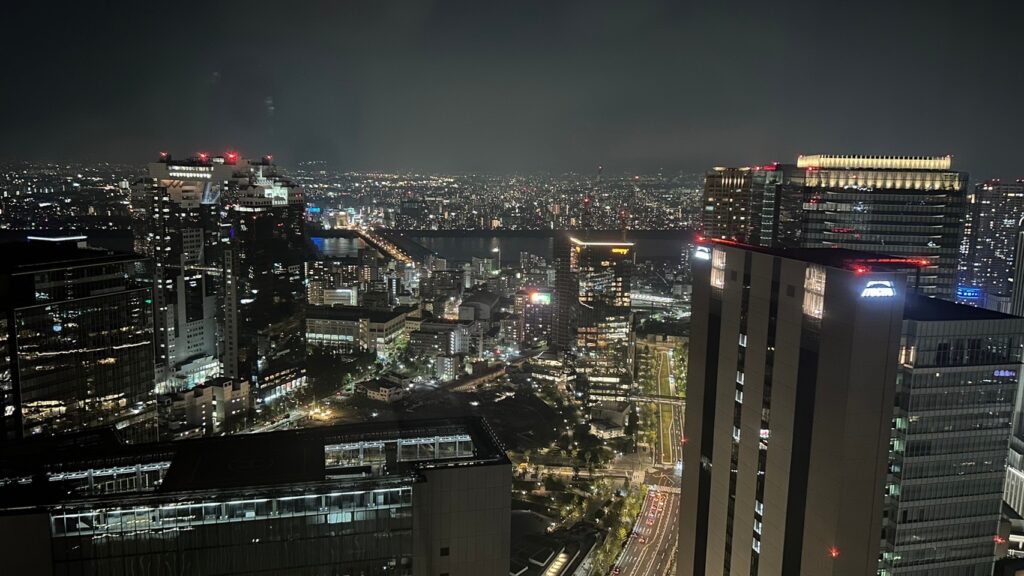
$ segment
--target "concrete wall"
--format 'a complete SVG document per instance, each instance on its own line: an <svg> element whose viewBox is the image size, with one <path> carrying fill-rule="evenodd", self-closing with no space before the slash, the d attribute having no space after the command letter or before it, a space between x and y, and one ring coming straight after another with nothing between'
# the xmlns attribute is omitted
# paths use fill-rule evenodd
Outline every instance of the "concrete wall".
<svg viewBox="0 0 1024 576"><path fill-rule="evenodd" d="M510 521L512 464L483 466L443 468L425 471L426 481L416 484L413 489L414 541L413 576L438 576L445 574L452 576L503 576L508 574L510 565Z"/></svg>

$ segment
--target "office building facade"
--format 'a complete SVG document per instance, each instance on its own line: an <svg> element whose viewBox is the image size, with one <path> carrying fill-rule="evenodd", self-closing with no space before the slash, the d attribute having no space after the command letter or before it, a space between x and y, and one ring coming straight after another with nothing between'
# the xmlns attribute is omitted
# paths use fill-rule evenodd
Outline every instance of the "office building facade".
<svg viewBox="0 0 1024 576"><path fill-rule="evenodd" d="M223 247L224 309L222 362L224 375L230 378L248 380L261 401L270 401L305 385L305 325L304 312L307 299L304 276L305 262L313 250L306 240L304 225L305 208L302 188L283 177L269 159L248 163L243 180L223 192L224 222L227 230Z"/></svg>
<svg viewBox="0 0 1024 576"><path fill-rule="evenodd" d="M862 254L844 250L793 251L780 253L719 243L706 248L707 259L695 259L683 468L680 536L677 574L685 576L705 576L727 574L860 576L877 571L883 501L905 282L903 274L861 264Z"/></svg>
<svg viewBox="0 0 1024 576"><path fill-rule="evenodd" d="M990 574L996 553L1004 488L1010 506L1024 502L1023 442L1015 437L1006 463L1024 340L1024 319L916 294L907 283L905 265L896 258L839 249L778 251L720 243L703 249L707 257L696 260L684 459L683 491L696 496L682 505L682 534L696 534L680 541L682 574L933 574L941 576ZM752 543L748 546L749 525L753 525ZM1014 421L1020 430L1020 406Z"/></svg>
<svg viewBox="0 0 1024 576"><path fill-rule="evenodd" d="M918 259L926 263L921 272L917 290L924 295L952 299L956 288L959 256L966 210L967 174L951 170L952 157L905 157L812 155L799 157L796 167L804 169L804 221L801 242L802 247L848 248L882 253L896 257Z"/></svg>
<svg viewBox="0 0 1024 576"><path fill-rule="evenodd" d="M724 239L747 242L751 241L752 225L752 171L750 167L716 167L705 174L703 193L703 211L701 216L702 232L707 238Z"/></svg>
<svg viewBox="0 0 1024 576"><path fill-rule="evenodd" d="M237 160L200 158L178 161L165 157L162 161L149 164L147 177L136 183L132 190L132 220L135 251L153 259L154 275L154 292L153 299L157 388L161 392L184 390L219 375L221 370L218 348L218 326L219 298L223 287L219 272L223 230L220 223L221 193L236 182Z"/></svg>
<svg viewBox="0 0 1024 576"><path fill-rule="evenodd" d="M0 270L0 296L5 310L0 329L4 344L0 385L0 440L69 433L115 425L129 441L155 440L152 273L149 261L144 257L79 246L68 242L39 241L9 245Z"/></svg>
<svg viewBox="0 0 1024 576"><path fill-rule="evenodd" d="M372 352L382 359L391 358L395 353L400 341L405 335L406 318L411 309L402 307L387 311L345 306L311 306L307 309L306 326L306 338L309 346L329 351L345 353L360 352Z"/></svg>
<svg viewBox="0 0 1024 576"><path fill-rule="evenodd" d="M476 420L447 420L329 427L125 447L110 444L102 438L83 438L78 445L29 446L4 454L0 487L0 551L5 555L5 570L20 576L52 576L70 574L144 574L154 576L178 574L270 574L410 576L505 574L509 569L511 464L483 422Z"/></svg>
<svg viewBox="0 0 1024 576"><path fill-rule="evenodd" d="M960 285L964 288L977 289L981 297L981 302L974 302L973 298L964 303L979 304L987 308L999 310L999 302L1009 302L1008 296L1013 293L1017 242L1021 219L1024 215L1024 181L1002 182L998 180L989 180L976 185L966 201L968 205L963 237ZM957 294L974 295L972 291L962 290Z"/></svg>
<svg viewBox="0 0 1024 576"><path fill-rule="evenodd" d="M634 348L632 334L631 287L635 256L634 243L625 241L605 241L570 238L569 271L575 289L569 292L577 296L574 304L575 336L573 347L580 392L589 397L618 398L627 395L632 382Z"/></svg>
<svg viewBox="0 0 1024 576"><path fill-rule="evenodd" d="M879 575L986 576L992 573L1003 498L1004 476L1010 484L1019 477L1019 467L1005 468L1024 340L1024 319L976 308L913 295L906 299L900 352L883 519L883 539Z"/></svg>
<svg viewBox="0 0 1024 576"><path fill-rule="evenodd" d="M736 240L755 245L779 248L844 248L882 253L924 263L915 279L920 293L953 300L967 206L967 174L952 170L952 157L922 157L810 155L799 157L796 165L775 163L742 168L716 169L706 178L704 236Z"/></svg>

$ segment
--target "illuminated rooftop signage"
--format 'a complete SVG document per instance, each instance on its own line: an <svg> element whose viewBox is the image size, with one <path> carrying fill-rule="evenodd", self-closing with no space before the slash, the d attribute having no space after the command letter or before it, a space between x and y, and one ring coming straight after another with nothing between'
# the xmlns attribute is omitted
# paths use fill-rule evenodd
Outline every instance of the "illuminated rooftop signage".
<svg viewBox="0 0 1024 576"><path fill-rule="evenodd" d="M711 251L709 247L703 246L697 246L694 253L694 258L701 260L711 260Z"/></svg>
<svg viewBox="0 0 1024 576"><path fill-rule="evenodd" d="M860 295L863 298L887 298L895 296L893 281L881 280L867 282Z"/></svg>

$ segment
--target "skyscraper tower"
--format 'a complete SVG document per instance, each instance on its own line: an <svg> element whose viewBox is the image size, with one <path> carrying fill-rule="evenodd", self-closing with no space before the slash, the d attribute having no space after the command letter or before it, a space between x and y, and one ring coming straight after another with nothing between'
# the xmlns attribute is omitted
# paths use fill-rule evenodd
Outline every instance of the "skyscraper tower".
<svg viewBox="0 0 1024 576"><path fill-rule="evenodd" d="M164 390L186 389L218 375L249 381L262 399L273 398L304 383L304 265L308 251L303 222L304 202L301 188L281 176L269 157L247 161L234 152L216 157L203 153L181 162L164 155L149 168L151 174L133 190L133 211L136 248L155 259L157 288L154 300L158 380Z"/></svg>
<svg viewBox="0 0 1024 576"><path fill-rule="evenodd" d="M301 187L279 175L269 156L260 161L250 162L248 180L225 191L223 199L227 237L223 252L224 302L224 335L223 366L226 377L250 380L262 401L271 400L305 384L305 302L304 267L311 248L307 245L304 227L304 199Z"/></svg>
<svg viewBox="0 0 1024 576"><path fill-rule="evenodd" d="M1014 286L1013 272L1016 255L1016 240L1020 220L1024 213L1024 181L1009 182L1005 183L998 180L989 180L976 185L969 197L963 243L963 257L960 268L962 285L980 290L987 301L980 303L988 308L997 309L1000 301L1008 302Z"/></svg>
<svg viewBox="0 0 1024 576"><path fill-rule="evenodd" d="M1024 339L1024 319L1001 313L908 294L904 313L885 499L880 576L963 574L992 575L1006 476L1008 502L1021 509L1021 441L1011 441L1010 466L1006 466Z"/></svg>
<svg viewBox="0 0 1024 576"><path fill-rule="evenodd" d="M630 242L609 242L584 240L570 238L568 268L575 285L569 292L575 293L576 322L574 340L578 372L584 379L584 385L590 397L620 397L625 395L631 383L633 355L631 297L631 280L635 259L634 244Z"/></svg>
<svg viewBox="0 0 1024 576"><path fill-rule="evenodd" d="M752 223L751 214L751 198L752 190L751 169L747 167L732 168L716 167L705 174L703 195L704 207L702 214L702 232L707 238L750 241Z"/></svg>
<svg viewBox="0 0 1024 576"><path fill-rule="evenodd" d="M682 499L678 568L679 576L744 575L864 576L877 570L882 509L905 278L884 268L872 269L858 262L862 254L844 250L803 251L794 253L716 243L705 253L708 259L695 259L686 418L684 429Z"/></svg>
<svg viewBox="0 0 1024 576"><path fill-rule="evenodd" d="M1006 501L1024 508L1020 406L1008 466L1004 471L1024 338L1024 319L924 296L908 290L902 259L842 249L782 250L719 243L701 248L696 260L684 452L683 493L692 496L682 501L679 574L772 574L991 575L1006 477Z"/></svg>
<svg viewBox="0 0 1024 576"><path fill-rule="evenodd" d="M797 167L803 169L804 213L800 245L807 247L850 248L927 261L921 272L917 291L924 295L952 299L954 295L966 202L967 174L951 170L952 158L948 156L859 156L813 155L799 157Z"/></svg>
<svg viewBox="0 0 1024 576"><path fill-rule="evenodd" d="M127 441L150 441L156 439L155 405L153 401L153 366L152 275L148 259L138 255L117 253L50 239L32 241L22 245L9 245L0 267L0 298L5 309L0 324L0 374L0 442L34 436L47 436L116 426Z"/></svg>
<svg viewBox="0 0 1024 576"><path fill-rule="evenodd" d="M220 374L217 341L218 292L222 289L220 267L222 227L220 223L221 193L237 183L237 155L215 158L200 154L187 160L176 161L165 155L148 167L148 177L139 181L132 189L133 234L135 250L152 258L154 265L154 310L156 374L157 390L163 392L186 389Z"/></svg>

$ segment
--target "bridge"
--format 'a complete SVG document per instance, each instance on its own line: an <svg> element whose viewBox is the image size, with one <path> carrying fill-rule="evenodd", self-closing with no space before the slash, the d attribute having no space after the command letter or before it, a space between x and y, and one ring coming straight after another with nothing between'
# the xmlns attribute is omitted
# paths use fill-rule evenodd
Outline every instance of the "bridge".
<svg viewBox="0 0 1024 576"><path fill-rule="evenodd" d="M366 229L354 226L347 229L353 232L366 243L379 251L404 264L414 264L413 258L396 245L383 237L374 233L372 229Z"/></svg>
<svg viewBox="0 0 1024 576"><path fill-rule="evenodd" d="M638 402L651 402L681 406L685 407L685 399L674 396L651 394L633 394L628 396L627 400Z"/></svg>

